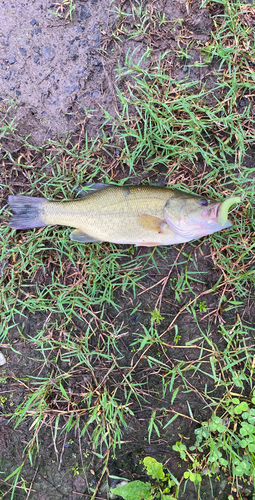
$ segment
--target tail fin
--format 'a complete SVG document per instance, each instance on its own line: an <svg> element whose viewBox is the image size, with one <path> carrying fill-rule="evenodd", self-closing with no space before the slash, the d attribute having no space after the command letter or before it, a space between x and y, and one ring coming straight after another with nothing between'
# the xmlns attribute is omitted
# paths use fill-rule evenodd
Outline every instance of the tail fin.
<svg viewBox="0 0 255 500"><path fill-rule="evenodd" d="M9 228L20 229L33 228L38 227L42 227L47 226L47 223L44 223L43 218L43 206L48 200L41 198L33 197L18 195L11 195L8 197L8 201L11 208L15 215L13 215L9 223Z"/></svg>

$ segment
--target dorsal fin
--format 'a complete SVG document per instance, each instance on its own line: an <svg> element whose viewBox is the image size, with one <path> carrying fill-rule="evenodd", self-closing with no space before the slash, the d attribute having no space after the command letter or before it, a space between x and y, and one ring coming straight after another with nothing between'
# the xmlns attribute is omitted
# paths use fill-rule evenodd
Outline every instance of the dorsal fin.
<svg viewBox="0 0 255 500"><path fill-rule="evenodd" d="M110 185L102 183L88 183L83 186L80 186L80 187L76 189L77 194L81 197L83 198L92 193L95 191L100 191L100 190L108 188Z"/></svg>

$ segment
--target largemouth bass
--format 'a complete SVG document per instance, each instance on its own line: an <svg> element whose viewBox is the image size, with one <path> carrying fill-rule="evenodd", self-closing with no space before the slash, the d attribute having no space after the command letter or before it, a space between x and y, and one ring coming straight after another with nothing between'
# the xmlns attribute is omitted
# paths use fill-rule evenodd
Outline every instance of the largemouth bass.
<svg viewBox="0 0 255 500"><path fill-rule="evenodd" d="M85 243L90 242L110 242L120 244L134 244L138 246L151 246L177 244L193 240L231 226L231 222L227 217L229 207L240 201L239 197L229 198L222 203L209 200L203 197L190 195L175 189L153 186L123 186L94 184L92 191L85 195L83 199L62 202L19 195L9 197L9 203L15 215L10 219L9 227L17 229L22 229L40 227L57 224L76 228L70 235L71 240Z"/></svg>

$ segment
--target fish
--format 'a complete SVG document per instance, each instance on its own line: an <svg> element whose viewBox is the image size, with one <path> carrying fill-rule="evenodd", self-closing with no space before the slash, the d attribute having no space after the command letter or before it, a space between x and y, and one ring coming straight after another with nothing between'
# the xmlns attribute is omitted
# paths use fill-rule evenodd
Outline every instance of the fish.
<svg viewBox="0 0 255 500"><path fill-rule="evenodd" d="M9 227L15 229L24 229L56 225L70 226L75 229L70 235L71 240L82 243L101 242L108 242L148 247L162 245L170 245L186 242L206 236L233 225L228 218L228 208L241 201L239 197L230 197L221 203L197 195L189 194L173 188L147 185L135 185L93 184L83 198L67 201L51 201L47 199L20 195L10 195L8 199L11 208L14 214L9 223Z"/></svg>

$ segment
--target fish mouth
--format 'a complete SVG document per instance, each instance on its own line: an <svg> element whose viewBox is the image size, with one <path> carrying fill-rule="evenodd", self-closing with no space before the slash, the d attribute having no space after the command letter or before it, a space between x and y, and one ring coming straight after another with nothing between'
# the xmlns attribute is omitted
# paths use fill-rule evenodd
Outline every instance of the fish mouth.
<svg viewBox="0 0 255 500"><path fill-rule="evenodd" d="M210 207L205 210L203 214L204 218L207 220L207 224L209 224L218 223L221 227L225 227L227 223L230 224L230 222L228 219L228 213L230 209L233 205L235 205L241 201L240 197L230 197L223 202L221 203L217 203Z"/></svg>
<svg viewBox="0 0 255 500"><path fill-rule="evenodd" d="M202 214L206 222L206 224L212 224L218 222L218 214L220 207L221 203L215 203L215 204L204 210Z"/></svg>

